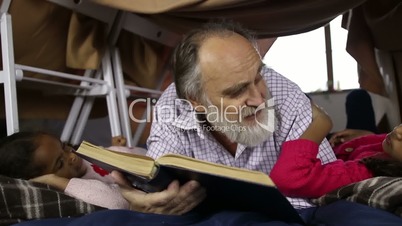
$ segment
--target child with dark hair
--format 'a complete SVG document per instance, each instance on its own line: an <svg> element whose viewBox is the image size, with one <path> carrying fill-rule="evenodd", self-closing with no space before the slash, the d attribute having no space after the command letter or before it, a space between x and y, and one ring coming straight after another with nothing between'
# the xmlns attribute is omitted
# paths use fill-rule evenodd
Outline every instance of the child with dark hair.
<svg viewBox="0 0 402 226"><path fill-rule="evenodd" d="M313 120L309 126L299 139L284 142L278 161L271 171L270 176L280 190L286 195L292 197L292 196L309 198L316 198L345 185L378 176L402 177L402 125L397 126L389 134L371 134L358 137L334 147L334 151L338 160L323 165L317 156L319 145L326 135L330 130L332 126L332 121L324 111L313 104Z"/></svg>
<svg viewBox="0 0 402 226"><path fill-rule="evenodd" d="M73 151L72 147L62 143L59 139L52 135L42 132L17 132L0 140L0 174L9 177L29 180L50 185L73 197L83 200L89 203L111 209L125 209L129 208L129 204L123 197L120 192L119 187L109 173L95 165L88 162L77 156Z"/></svg>

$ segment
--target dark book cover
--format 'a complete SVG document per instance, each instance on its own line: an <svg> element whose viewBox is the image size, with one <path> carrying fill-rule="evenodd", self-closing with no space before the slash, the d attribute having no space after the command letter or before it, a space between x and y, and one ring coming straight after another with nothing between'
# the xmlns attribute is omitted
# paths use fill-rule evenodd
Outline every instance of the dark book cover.
<svg viewBox="0 0 402 226"><path fill-rule="evenodd" d="M207 190L207 198L200 206L208 211L231 210L261 213L271 218L291 223L297 223L304 224L304 222L285 196L283 196L275 186L263 185L247 181L201 172L197 172L190 169L185 169L173 166L159 165L158 170L154 178L150 179L133 174L125 170L88 157L78 153L78 155L92 163L110 172L114 170L122 172L135 188L148 192L156 192L164 190L173 180L177 179L182 184L190 180L196 180Z"/></svg>
<svg viewBox="0 0 402 226"><path fill-rule="evenodd" d="M196 180L207 190L207 197L202 205L210 211L219 210L231 210L253 212L258 212L275 219L281 220L287 222L305 224L298 213L283 194L281 194L277 188L272 186L267 186L237 179L210 174L203 172L197 172L172 166L160 165L156 177L151 180L147 181L132 175L128 175L128 179L132 182L134 186L147 192L152 192L161 191L167 187L172 180L177 179L182 184L190 180Z"/></svg>

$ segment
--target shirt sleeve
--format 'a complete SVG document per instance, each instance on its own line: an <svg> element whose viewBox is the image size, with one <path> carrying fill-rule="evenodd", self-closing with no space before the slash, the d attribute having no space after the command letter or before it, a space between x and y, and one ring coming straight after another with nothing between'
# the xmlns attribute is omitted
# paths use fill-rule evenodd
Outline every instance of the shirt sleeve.
<svg viewBox="0 0 402 226"><path fill-rule="evenodd" d="M306 97L304 93L299 92L298 93L296 89L292 96L287 98L285 103L289 106L286 112L280 113L284 119L283 121L290 123L289 133L287 134L286 141L298 139L303 133L307 128L311 122L312 118L312 113L311 104L310 100Z"/></svg>
<svg viewBox="0 0 402 226"><path fill-rule="evenodd" d="M72 178L68 184L64 192L68 195L92 204L110 209L129 209L129 204L124 198L121 194L119 188L117 184L108 184L98 180L90 179Z"/></svg>
<svg viewBox="0 0 402 226"><path fill-rule="evenodd" d="M321 161L317 156L319 146L314 142L303 139L298 140L288 141L283 144L281 153L277 162L270 173L271 178L275 183L279 190L287 196L294 197L315 198L320 196L345 185L373 177L371 173L363 164L358 161L347 161L337 160L323 165Z"/></svg>
<svg viewBox="0 0 402 226"><path fill-rule="evenodd" d="M349 160L350 155L351 151L363 146L381 143L385 138L387 134L381 134L377 135L375 134L371 134L373 135L368 135L356 138L344 143L339 145L334 148L334 151L338 159Z"/></svg>
<svg viewBox="0 0 402 226"><path fill-rule="evenodd" d="M167 153L173 153L177 154L186 155L183 147L182 142L177 133L179 129L170 124L166 123L153 122L151 128L150 136L147 141L147 146L148 150L146 154L154 159L156 159L161 156Z"/></svg>

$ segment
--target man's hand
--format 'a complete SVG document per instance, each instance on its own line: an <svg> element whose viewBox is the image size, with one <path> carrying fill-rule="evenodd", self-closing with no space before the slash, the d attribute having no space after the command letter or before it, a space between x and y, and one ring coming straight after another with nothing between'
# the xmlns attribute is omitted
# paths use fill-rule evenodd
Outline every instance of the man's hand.
<svg viewBox="0 0 402 226"><path fill-rule="evenodd" d="M346 129L344 130L333 134L329 140L330 143L332 147L336 146L342 143L346 142L350 140L358 137L367 135L371 134L375 134L373 132L365 130L351 129Z"/></svg>
<svg viewBox="0 0 402 226"><path fill-rule="evenodd" d="M161 214L180 215L188 212L202 202L206 196L205 188L204 190L197 181L190 181L185 184L180 186L178 181L173 181L166 190L154 193L147 193L133 188L123 176L118 171L113 171L112 175L120 186L123 197L130 203L130 209L141 212Z"/></svg>

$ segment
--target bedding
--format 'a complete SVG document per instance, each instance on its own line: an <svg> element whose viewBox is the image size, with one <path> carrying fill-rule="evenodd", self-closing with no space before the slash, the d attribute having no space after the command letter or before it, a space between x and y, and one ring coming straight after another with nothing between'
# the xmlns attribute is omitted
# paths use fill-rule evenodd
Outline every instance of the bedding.
<svg viewBox="0 0 402 226"><path fill-rule="evenodd" d="M317 199L314 199L313 202L321 206L329 204L339 200L346 200L351 202L355 202L370 206L376 208L382 209L393 213L397 215L402 217L402 177L376 177L368 179L362 181L345 186L335 190Z"/></svg>
<svg viewBox="0 0 402 226"><path fill-rule="evenodd" d="M93 205L66 195L65 194L54 189L47 185L41 184L19 179L15 179L3 176L0 175L0 226L10 225L16 223L35 219L56 218L65 218L82 216L89 213L104 209L104 208Z"/></svg>
<svg viewBox="0 0 402 226"><path fill-rule="evenodd" d="M180 225L233 225L256 224L263 225L272 223L269 218L259 214L248 212L222 211L211 214L202 214L195 212L189 213L182 216L173 216L141 213L128 210L107 210L70 197L52 189L48 186L27 181L0 176L0 226L14 224L20 226L49 225L67 225L72 226L77 225L151 225L169 224ZM388 211L402 217L402 178L384 177L376 177L343 187L312 201L323 206L335 202L339 203L346 202L355 202ZM333 205L321 210L325 212L324 216L332 218L336 221L336 215L332 214L337 207Z"/></svg>

